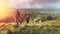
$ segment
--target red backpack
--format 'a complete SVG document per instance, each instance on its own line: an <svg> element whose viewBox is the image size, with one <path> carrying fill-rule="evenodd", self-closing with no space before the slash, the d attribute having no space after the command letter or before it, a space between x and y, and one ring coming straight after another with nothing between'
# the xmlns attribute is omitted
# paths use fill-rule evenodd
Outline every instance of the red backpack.
<svg viewBox="0 0 60 34"><path fill-rule="evenodd" d="M20 16L19 19L19 21L23 21L23 16Z"/></svg>

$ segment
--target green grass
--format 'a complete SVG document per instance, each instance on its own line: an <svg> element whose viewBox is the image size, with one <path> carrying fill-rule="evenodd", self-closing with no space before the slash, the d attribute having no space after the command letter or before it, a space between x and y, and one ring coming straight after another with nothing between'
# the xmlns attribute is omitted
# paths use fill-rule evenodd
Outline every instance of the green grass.
<svg viewBox="0 0 60 34"><path fill-rule="evenodd" d="M41 23L36 22L38 23L33 23L33 21L30 21L30 23L26 24L26 22L23 22L23 23L19 25L20 26L16 28L15 29L13 24L5 25L4 27L0 32L0 34L9 34L7 33L14 34L18 34L16 33L21 34L60 34L60 21L53 20L53 21L39 22Z"/></svg>

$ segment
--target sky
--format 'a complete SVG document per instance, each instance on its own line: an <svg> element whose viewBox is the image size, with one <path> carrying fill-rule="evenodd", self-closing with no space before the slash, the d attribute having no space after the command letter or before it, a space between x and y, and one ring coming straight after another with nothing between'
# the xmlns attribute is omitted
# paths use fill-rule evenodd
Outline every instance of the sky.
<svg viewBox="0 0 60 34"><path fill-rule="evenodd" d="M5 18L8 17L11 18L12 17L14 12L16 10L11 8L14 8L27 9L48 9L46 10L51 9L56 10L60 10L60 4L60 0L0 0L0 20ZM54 13L58 11L48 11L49 13L51 13L49 12ZM60 15L60 11L58 12ZM10 17L10 16L11 16L11 17Z"/></svg>
<svg viewBox="0 0 60 34"><path fill-rule="evenodd" d="M6 7L18 8L23 9L31 8L32 9L60 9L60 0L0 0L0 3L4 5Z"/></svg>

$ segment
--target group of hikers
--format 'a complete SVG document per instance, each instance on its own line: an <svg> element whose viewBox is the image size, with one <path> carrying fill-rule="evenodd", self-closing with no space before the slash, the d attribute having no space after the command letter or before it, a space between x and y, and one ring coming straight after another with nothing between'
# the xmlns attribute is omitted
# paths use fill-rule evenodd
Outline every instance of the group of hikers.
<svg viewBox="0 0 60 34"><path fill-rule="evenodd" d="M23 16L20 11L21 10L17 9L14 14L15 18L16 25L18 26L20 22L21 25L24 20L25 20L27 24L28 23L29 23L31 15L30 14L26 14ZM48 20L52 20L56 18L52 18L52 16L49 16L45 18L43 17L40 19L33 19L34 24L36 22L43 22Z"/></svg>
<svg viewBox="0 0 60 34"><path fill-rule="evenodd" d="M15 15L15 20L17 27L19 23L21 24L24 20L24 16L26 21L28 23L29 23L30 17L30 15L26 14L28 15L22 16L19 10L17 9L15 12L14 17Z"/></svg>

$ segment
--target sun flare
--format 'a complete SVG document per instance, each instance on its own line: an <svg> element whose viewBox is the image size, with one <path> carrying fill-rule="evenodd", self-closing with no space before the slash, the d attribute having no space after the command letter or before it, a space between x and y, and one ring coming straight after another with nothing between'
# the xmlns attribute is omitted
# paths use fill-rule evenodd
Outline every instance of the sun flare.
<svg viewBox="0 0 60 34"><path fill-rule="evenodd" d="M2 2L0 2L0 22L3 21L10 19L11 21L11 17L14 18L12 17L13 15L14 10L10 7L8 7L8 2L6 0L6 3Z"/></svg>

